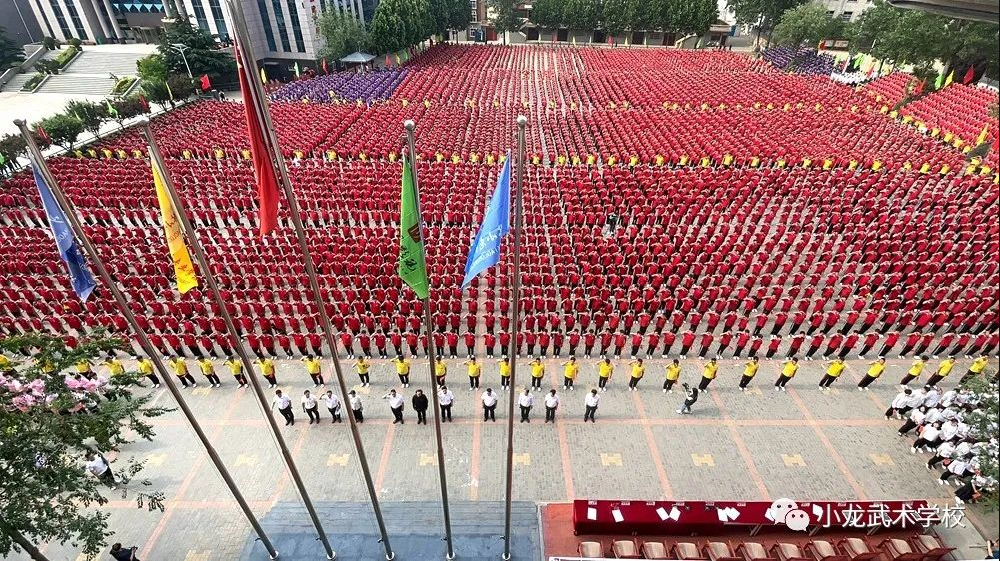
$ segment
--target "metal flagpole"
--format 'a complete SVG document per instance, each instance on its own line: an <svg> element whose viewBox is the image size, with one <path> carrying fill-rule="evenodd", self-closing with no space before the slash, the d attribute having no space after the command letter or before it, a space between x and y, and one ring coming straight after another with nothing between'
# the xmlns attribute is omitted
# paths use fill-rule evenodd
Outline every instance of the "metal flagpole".
<svg viewBox="0 0 1000 561"><path fill-rule="evenodd" d="M380 542L383 546L385 558L390 561L396 557L392 548L374 482L354 414L348 403L348 388L339 358L339 352L331 321L327 312L306 237L299 207L291 185L283 157L281 157L274 127L266 108L267 100L261 84L255 75L256 63L248 36L243 12L236 0L227 0L227 6L233 18L243 69L247 76L257 115L263 125L265 142L269 143L268 152L278 173L283 191L289 206L290 217L294 227L305 270L308 277L314 304L317 310L326 343L331 355L333 368L341 394L352 438L380 535ZM246 104L252 100L243 100Z"/></svg>
<svg viewBox="0 0 1000 561"><path fill-rule="evenodd" d="M81 243L96 271L110 291L120 312L136 335L142 349L153 364L186 419L191 426L212 462L257 535L265 547L271 559L276 559L279 555L247 503L234 480L177 387L174 378L165 367L158 350L153 347L145 332L139 325L123 294L107 270L99 254L86 235L74 209L45 164L44 159L24 121L18 120L13 122L18 126L39 173L44 179L63 211L75 236ZM203 272L209 270L202 265Z"/></svg>
<svg viewBox="0 0 1000 561"><path fill-rule="evenodd" d="M509 343L508 354L510 365L510 377L508 395L507 441L506 464L505 515L503 560L511 560L511 519L513 480L513 443L515 402L517 397L515 388L517 353L517 336L519 329L520 301L520 260L523 218L523 187L526 116L517 116L517 157L515 203L515 219L513 235L513 260L512 273L513 281L511 313L511 325L514 333Z"/></svg>
<svg viewBox="0 0 1000 561"><path fill-rule="evenodd" d="M446 559L450 560L455 558L452 533L446 474L440 416L439 398L435 378L435 371L436 351L433 338L432 327L432 317L429 298L424 298L423 302L424 308L424 321L427 340L427 349L430 372L432 401L435 433L437 450L437 461L442 501L443 516L445 529L445 540L447 544L447 550ZM419 186L416 169L416 161L415 140L414 136L415 124L414 120L406 120L404 124L406 131L408 151L411 159L411 170L414 188L416 194L417 206L419 210ZM421 240L426 256L426 247L424 240L423 218L421 214L420 233Z"/></svg>
<svg viewBox="0 0 1000 561"><path fill-rule="evenodd" d="M268 399L259 380L254 374L253 364L243 345L231 315L226 307L227 303L221 296L218 285L206 258L201 244L197 237L186 213L185 208L164 165L156 143L147 123L142 129L148 143L151 161L158 167L166 190L171 199L186 237L194 253L207 285L226 327L232 347L239 357L258 403L278 446L280 453L291 478L310 517L321 542L325 548L328 559L334 559L336 555L332 548L305 487L290 450L268 405Z"/></svg>

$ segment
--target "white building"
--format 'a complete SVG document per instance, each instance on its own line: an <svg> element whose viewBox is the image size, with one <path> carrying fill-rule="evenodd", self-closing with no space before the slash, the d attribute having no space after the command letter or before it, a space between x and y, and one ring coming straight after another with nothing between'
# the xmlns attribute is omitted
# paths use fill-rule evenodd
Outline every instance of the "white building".
<svg viewBox="0 0 1000 561"><path fill-rule="evenodd" d="M846 22L857 20L862 12L869 8L872 4L872 0L816 0L826 7L828 14L832 17L839 18Z"/></svg>

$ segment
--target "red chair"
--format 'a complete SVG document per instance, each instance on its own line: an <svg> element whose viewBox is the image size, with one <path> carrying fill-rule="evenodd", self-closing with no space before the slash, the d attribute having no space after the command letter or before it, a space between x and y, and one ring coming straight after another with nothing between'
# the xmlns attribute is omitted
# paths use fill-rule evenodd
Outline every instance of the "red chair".
<svg viewBox="0 0 1000 561"><path fill-rule="evenodd" d="M867 541L860 538L851 537L840 540L838 543L839 548L853 561L873 561L879 558L880 553L872 550Z"/></svg>
<svg viewBox="0 0 1000 561"><path fill-rule="evenodd" d="M604 553L603 544L598 541L587 541L578 543L578 555L583 558L594 559L604 558Z"/></svg>
<svg viewBox="0 0 1000 561"><path fill-rule="evenodd" d="M709 542L704 545L702 550L705 556L711 561L743 561L743 557L738 557L732 550L731 545L725 542Z"/></svg>
<svg viewBox="0 0 1000 561"><path fill-rule="evenodd" d="M634 540L615 540L612 544L611 551L615 559L641 559L639 548Z"/></svg>
<svg viewBox="0 0 1000 561"><path fill-rule="evenodd" d="M806 553L812 556L815 561L848 561L851 559L848 556L838 553L834 545L827 541L823 540L812 540L803 547Z"/></svg>
<svg viewBox="0 0 1000 561"><path fill-rule="evenodd" d="M771 550L772 555L780 561L812 561L804 553L801 548L797 545L789 543L780 542L772 545Z"/></svg>
<svg viewBox="0 0 1000 561"><path fill-rule="evenodd" d="M889 538L879 544L879 548L890 561L923 561L926 554L914 550L908 542L901 539Z"/></svg>
<svg viewBox="0 0 1000 561"><path fill-rule="evenodd" d="M680 560L694 560L703 561L707 559L700 552L698 547L694 543L686 542L676 542L671 548L671 552L674 558Z"/></svg>
<svg viewBox="0 0 1000 561"><path fill-rule="evenodd" d="M934 561L942 559L956 549L955 548L945 547L941 542L937 536L926 534L920 534L913 536L910 540L916 550L925 554L925 561Z"/></svg>
<svg viewBox="0 0 1000 561"><path fill-rule="evenodd" d="M667 549L664 543L657 541L647 541L642 543L640 549L643 559L656 560L665 560L670 559L667 552Z"/></svg>
<svg viewBox="0 0 1000 561"><path fill-rule="evenodd" d="M776 558L769 556L767 550L762 544L755 542L742 542L736 548L736 553L746 561L772 561Z"/></svg>

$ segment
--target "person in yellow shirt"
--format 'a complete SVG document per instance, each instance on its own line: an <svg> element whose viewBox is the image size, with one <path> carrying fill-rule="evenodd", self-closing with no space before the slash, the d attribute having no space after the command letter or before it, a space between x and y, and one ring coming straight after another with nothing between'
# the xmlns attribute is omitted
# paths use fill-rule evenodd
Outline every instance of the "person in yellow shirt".
<svg viewBox="0 0 1000 561"><path fill-rule="evenodd" d="M509 389L510 383L511 368L509 358L505 355L498 362L501 384L501 388L505 390Z"/></svg>
<svg viewBox="0 0 1000 561"><path fill-rule="evenodd" d="M747 386L752 380L758 371L759 367L759 359L757 356L753 356L748 361L744 363L744 369L738 388L739 386L740 391L745 391Z"/></svg>
<svg viewBox="0 0 1000 561"><path fill-rule="evenodd" d="M410 361L402 356L401 355L393 359L392 362L396 370L401 386L405 388L410 386L409 385Z"/></svg>
<svg viewBox="0 0 1000 561"><path fill-rule="evenodd" d="M243 365L239 358L230 357L230 358L226 360L224 364L229 370L231 374L238 383L240 388L244 388L249 385L248 381L243 371Z"/></svg>
<svg viewBox="0 0 1000 561"><path fill-rule="evenodd" d="M699 391L703 391L707 389L712 381L716 378L718 367L717 359L713 358L703 367L703 375L698 387Z"/></svg>
<svg viewBox="0 0 1000 561"><path fill-rule="evenodd" d="M645 368L642 359L637 359L630 362L631 370L629 385L628 387L629 391L637 391L637 385L638 383L644 375Z"/></svg>
<svg viewBox="0 0 1000 561"><path fill-rule="evenodd" d="M560 364L564 367L564 389L574 389L574 383L579 371L579 366L574 356L569 358L570 359Z"/></svg>
<svg viewBox="0 0 1000 561"><path fill-rule="evenodd" d="M153 388L160 388L160 382L154 371L154 366L151 360L145 356L141 358L136 355L132 357L137 363L137 371L151 382Z"/></svg>
<svg viewBox="0 0 1000 561"><path fill-rule="evenodd" d="M321 361L319 357L315 357L311 354L307 354L302 359L309 375L314 384L314 388L325 387L325 382L321 372Z"/></svg>
<svg viewBox="0 0 1000 561"><path fill-rule="evenodd" d="M827 369L818 386L823 390L828 389L839 377L844 371L846 367L844 360L839 358L837 358L828 363Z"/></svg>
<svg viewBox="0 0 1000 561"><path fill-rule="evenodd" d="M857 386L859 391L868 391L868 386L881 376L885 370L885 358L880 357L879 359L873 362L869 363L869 368L865 375Z"/></svg>
<svg viewBox="0 0 1000 561"><path fill-rule="evenodd" d="M122 376L125 372L124 364L113 355L109 355L103 363L102 361L102 366L107 367L110 377Z"/></svg>
<svg viewBox="0 0 1000 561"><path fill-rule="evenodd" d="M963 385L971 379L980 376L985 369L988 363L988 358L984 355L982 355L974 359L967 372L962 377L959 382L959 386Z"/></svg>
<svg viewBox="0 0 1000 561"><path fill-rule="evenodd" d="M599 376L598 385L601 391L607 391L607 384L613 373L614 368L609 358L605 357L598 365L598 372Z"/></svg>
<svg viewBox="0 0 1000 561"><path fill-rule="evenodd" d="M541 383L545 373L545 368L540 359L536 357L529 364L531 371L531 386L535 392L541 389Z"/></svg>
<svg viewBox="0 0 1000 561"><path fill-rule="evenodd" d="M11 362L7 356L0 354L0 373L4 373L9 372L13 370L13 365L12 367Z"/></svg>
<svg viewBox="0 0 1000 561"><path fill-rule="evenodd" d="M180 380L184 388L188 388L189 384L193 387L197 387L197 384L194 378L189 373L185 360L181 357L172 357L167 360L168 365L172 368L177 376Z"/></svg>
<svg viewBox="0 0 1000 561"><path fill-rule="evenodd" d="M273 357L265 357L257 360L257 362L261 370L261 374L269 382L269 388L274 389L277 385L275 366L273 361Z"/></svg>
<svg viewBox="0 0 1000 561"><path fill-rule="evenodd" d="M83 359L75 363L76 372L80 374L85 378L92 379L94 375L91 362L87 359Z"/></svg>
<svg viewBox="0 0 1000 561"><path fill-rule="evenodd" d="M678 359L673 359L671 363L667 365L665 373L665 380L663 386L663 393L672 393L672 388L680 378L681 368Z"/></svg>
<svg viewBox="0 0 1000 561"><path fill-rule="evenodd" d="M443 360L440 354L435 362L435 376L438 387L442 387L446 385L447 367Z"/></svg>
<svg viewBox="0 0 1000 561"><path fill-rule="evenodd" d="M213 362L207 358L201 358L197 361L203 375L208 379L211 386L216 388L221 387L221 382L215 371Z"/></svg>
<svg viewBox="0 0 1000 561"><path fill-rule="evenodd" d="M935 387L942 380L950 374L955 364L955 355L951 355L940 362L936 371L928 380L926 385L928 386Z"/></svg>
<svg viewBox="0 0 1000 561"><path fill-rule="evenodd" d="M920 376L925 369L927 357L925 356L918 356L911 364L906 374L900 381L900 386L906 386Z"/></svg>
<svg viewBox="0 0 1000 561"><path fill-rule="evenodd" d="M793 357L793 358L786 360L783 366L779 376L775 383L774 387L775 391L786 391L785 385L795 376L799 367L797 357Z"/></svg>
<svg viewBox="0 0 1000 561"><path fill-rule="evenodd" d="M480 385L481 365L476 360L474 356L470 356L468 360L463 362L462 364L467 365L467 371L469 379L470 391L478 389Z"/></svg>
<svg viewBox="0 0 1000 561"><path fill-rule="evenodd" d="M371 365L369 360L365 356L361 356L353 363L353 367L358 374L363 387L367 387L370 386L370 375L369 373Z"/></svg>

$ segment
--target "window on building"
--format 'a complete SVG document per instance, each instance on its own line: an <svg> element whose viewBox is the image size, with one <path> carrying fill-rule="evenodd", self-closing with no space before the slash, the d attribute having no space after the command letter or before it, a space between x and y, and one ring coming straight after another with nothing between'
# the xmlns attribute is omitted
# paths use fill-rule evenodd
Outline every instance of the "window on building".
<svg viewBox="0 0 1000 561"><path fill-rule="evenodd" d="M299 19L298 10L295 0L289 0L287 4L291 21L292 30L296 45L297 52L304 53L305 49L304 40Z"/></svg>
<svg viewBox="0 0 1000 561"><path fill-rule="evenodd" d="M209 6L218 31L218 35L220 39L227 40L229 37L228 31L221 6L219 0L209 0Z"/></svg>
<svg viewBox="0 0 1000 561"><path fill-rule="evenodd" d="M852 20L854 13L850 11L846 11L842 13L840 17L843 21L848 22Z"/></svg>
<svg viewBox="0 0 1000 561"><path fill-rule="evenodd" d="M70 38L73 36L68 25L64 14L61 7L57 1L58 0L50 0L51 7L64 38Z"/></svg>
<svg viewBox="0 0 1000 561"><path fill-rule="evenodd" d="M833 18L835 15L835 11L833 10L828 10L827 12L827 16L831 18Z"/></svg>
<svg viewBox="0 0 1000 561"><path fill-rule="evenodd" d="M283 52L291 52L290 42L288 36L287 27L280 0L271 0L275 15L276 24Z"/></svg>
<svg viewBox="0 0 1000 561"><path fill-rule="evenodd" d="M269 51L276 52L277 49L271 23L264 0L257 0L258 9L260 13L262 24L264 30L265 36Z"/></svg>
<svg viewBox="0 0 1000 561"><path fill-rule="evenodd" d="M200 0L193 1L194 14L199 28L211 34L211 29L209 25L206 13Z"/></svg>
<svg viewBox="0 0 1000 561"><path fill-rule="evenodd" d="M43 9L40 0L36 0L36 4L39 14L41 14L42 20L48 32L48 36L55 37L55 34L52 28L47 15Z"/></svg>
<svg viewBox="0 0 1000 561"><path fill-rule="evenodd" d="M74 2L70 1L66 3L66 7L77 33L77 37L82 40L88 40L89 38L81 19L78 11Z"/></svg>

